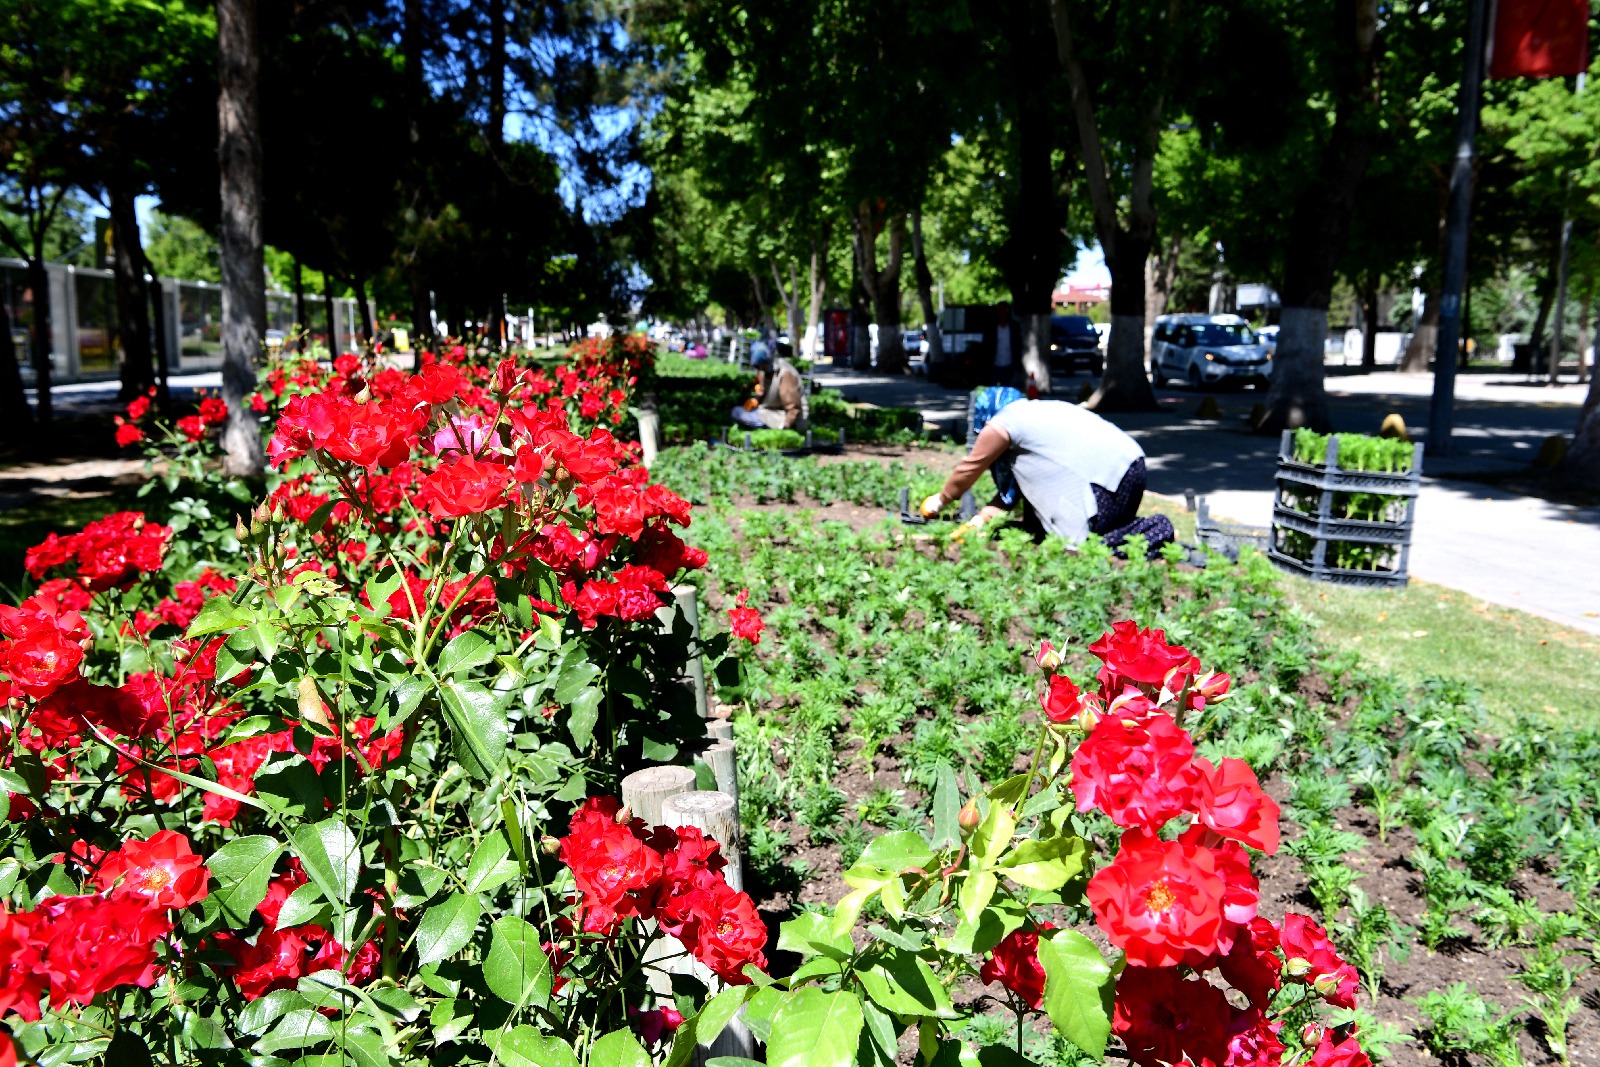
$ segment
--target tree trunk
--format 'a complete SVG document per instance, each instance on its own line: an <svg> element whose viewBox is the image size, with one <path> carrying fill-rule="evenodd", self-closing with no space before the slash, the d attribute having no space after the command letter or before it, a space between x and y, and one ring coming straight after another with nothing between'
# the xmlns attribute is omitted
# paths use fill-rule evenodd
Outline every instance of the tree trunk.
<svg viewBox="0 0 1600 1067"><path fill-rule="evenodd" d="M1592 363L1590 350L1591 299L1585 299L1580 302L1580 316L1578 326L1577 351L1578 365L1578 379L1580 383L1588 382L1590 368Z"/></svg>
<svg viewBox="0 0 1600 1067"><path fill-rule="evenodd" d="M1017 194L1003 255L1006 280L1012 296L1014 350L1028 379L1045 395L1051 392L1049 357L1050 319L1055 286L1061 275L1061 250L1066 213L1056 198L1053 159L1055 123L1047 92L1054 59L1048 38L1038 32L1032 0L1013 0L1005 21L1012 70L1017 144Z"/></svg>
<svg viewBox="0 0 1600 1067"><path fill-rule="evenodd" d="M110 215L113 239L113 269L118 329L124 356L121 372L121 398L125 401L143 394L154 385L154 368L151 348L147 293L138 248L139 234L132 190L120 186L109 191Z"/></svg>
<svg viewBox="0 0 1600 1067"><path fill-rule="evenodd" d="M506 0L490 0L488 5L490 22L490 50L488 75L489 97L489 144L497 167L503 166L504 129L506 113L505 94L506 68ZM505 313L505 280L500 241L497 234L488 244L488 258L492 282L489 307L485 327L486 340L492 350L499 351L503 348ZM500 183L498 174L490 174L489 193L493 212L498 212Z"/></svg>
<svg viewBox="0 0 1600 1067"><path fill-rule="evenodd" d="M1119 221L1118 197L1113 193L1087 79L1076 53L1066 0L1050 0L1060 60L1068 80L1073 111L1097 233L1111 273L1111 330L1102 382L1086 405L1096 411L1155 410L1157 401L1146 373L1145 294L1145 265L1154 241L1156 217L1153 196L1153 164L1163 122L1164 102L1159 96L1144 116L1141 136L1132 160L1126 224ZM1169 27L1177 23L1177 1L1169 0L1167 19Z"/></svg>
<svg viewBox="0 0 1600 1067"><path fill-rule="evenodd" d="M326 332L327 336L326 344L329 358L332 359L341 354L337 339L336 324L337 320L332 272L324 270L323 275L324 282L323 286L325 305Z"/></svg>
<svg viewBox="0 0 1600 1067"><path fill-rule="evenodd" d="M1377 279L1376 275L1369 273L1364 279L1361 294L1361 305L1363 325L1361 367L1364 372L1372 373L1376 366L1376 348L1379 312L1379 299Z"/></svg>
<svg viewBox="0 0 1600 1067"><path fill-rule="evenodd" d="M790 280L788 286L784 285L776 260L770 257L768 261L776 287L784 305L787 324L791 340L791 350L797 355L801 352L802 323L801 319L799 286L796 267L793 260L790 261Z"/></svg>
<svg viewBox="0 0 1600 1067"><path fill-rule="evenodd" d="M872 303L873 320L878 326L877 368L884 373L895 374L904 372L906 361L901 335L900 284L905 234L905 215L893 210L883 222L888 229L889 247L884 267L879 271L876 260L876 217L870 201L863 201L859 207L855 230L856 253L864 290Z"/></svg>
<svg viewBox="0 0 1600 1067"><path fill-rule="evenodd" d="M1159 245L1153 249L1146 266L1145 329L1147 336L1154 331L1155 320L1167 312L1175 277L1177 261L1182 239L1175 235L1169 238L1164 246Z"/></svg>
<svg viewBox="0 0 1600 1067"><path fill-rule="evenodd" d="M1324 382L1326 324L1336 267L1345 243L1358 187L1376 150L1376 123L1368 121L1376 69L1377 0L1340 0L1335 6L1339 52L1333 65L1335 120L1313 179L1298 198L1291 220L1282 291L1281 330L1263 417L1256 425L1257 432L1270 433L1305 425L1320 431L1330 429L1330 416Z"/></svg>
<svg viewBox="0 0 1600 1067"><path fill-rule="evenodd" d="M296 332L295 349L302 354L307 350L306 334L309 328L308 313L304 288L303 267L298 255L294 260L293 275L293 292L295 312Z"/></svg>
<svg viewBox="0 0 1600 1067"><path fill-rule="evenodd" d="M51 351L53 326L48 274L45 264L42 234L34 240L34 253L28 260L27 272L33 295L31 333L32 363L35 371L36 411L38 423L43 427L51 426L53 420Z"/></svg>
<svg viewBox="0 0 1600 1067"><path fill-rule="evenodd" d="M262 229L262 168L258 101L260 65L256 0L216 0L219 87L220 255L222 286L223 397L229 410L223 437L226 472L236 476L257 476L263 473L265 461L256 417L246 402L257 386L256 362L260 354L265 332L265 292Z"/></svg>
<svg viewBox="0 0 1600 1067"><path fill-rule="evenodd" d="M362 338L365 345L370 348L374 341L374 327L367 295L365 276L357 270L354 274L354 285Z"/></svg>
<svg viewBox="0 0 1600 1067"><path fill-rule="evenodd" d="M823 350L822 339L820 335L820 312L825 295L826 279L822 266L822 260L827 243L826 231L820 248L815 237L812 238L809 268L809 299L807 311L806 329L807 347L806 356L813 361L821 357Z"/></svg>
<svg viewBox="0 0 1600 1067"><path fill-rule="evenodd" d="M23 441L25 429L33 423L32 412L28 406L15 349L10 314L4 300L0 300L0 436L11 441Z"/></svg>
<svg viewBox="0 0 1600 1067"><path fill-rule="evenodd" d="M920 207L912 211L912 230L914 261L914 272L919 302L924 322L924 334L927 339L928 349L925 359L925 366L930 369L943 362L944 356L937 315L933 302L932 291L933 280L927 265L922 230L922 213Z"/></svg>
<svg viewBox="0 0 1600 1067"><path fill-rule="evenodd" d="M1435 290L1424 294L1423 312L1416 322L1414 332L1409 340L1398 369L1401 373L1424 374L1428 372L1436 348L1440 313L1441 294Z"/></svg>
<svg viewBox="0 0 1600 1067"><path fill-rule="evenodd" d="M1571 480L1589 486L1600 487L1600 374L1591 373L1585 401L1581 409L1572 443L1559 469L1559 473Z"/></svg>

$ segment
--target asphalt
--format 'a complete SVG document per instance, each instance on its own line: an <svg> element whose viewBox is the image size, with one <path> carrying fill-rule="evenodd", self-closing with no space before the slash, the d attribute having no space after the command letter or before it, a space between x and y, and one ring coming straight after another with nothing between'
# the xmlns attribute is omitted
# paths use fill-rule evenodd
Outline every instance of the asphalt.
<svg viewBox="0 0 1600 1067"><path fill-rule="evenodd" d="M1426 457L1409 564L1413 576L1600 635L1600 508L1570 506L1512 492L1485 481L1525 471L1548 436L1572 433L1586 387L1573 383L1551 387L1527 383L1521 376L1473 374L1458 378L1455 431L1451 457ZM1197 394L1183 387L1157 389L1159 412L1109 415L1146 449L1152 492L1178 496L1189 490L1208 498L1213 515L1263 527L1270 521L1279 440L1249 432L1250 410L1262 397L1254 391ZM1425 441L1432 377L1383 373L1329 376L1328 391L1336 430L1375 433L1390 412L1401 415L1415 440ZM958 436L964 431L966 394L913 376L894 377L819 365L817 384L841 390L849 400L920 409L928 422ZM1220 411L1221 419L1198 419L1200 403L1209 397ZM1081 376L1057 384L1058 393L1076 397Z"/></svg>

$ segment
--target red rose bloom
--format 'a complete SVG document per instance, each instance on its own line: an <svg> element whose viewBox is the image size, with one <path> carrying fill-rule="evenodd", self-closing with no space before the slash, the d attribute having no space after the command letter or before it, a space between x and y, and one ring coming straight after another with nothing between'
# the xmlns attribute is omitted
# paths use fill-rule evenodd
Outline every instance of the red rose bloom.
<svg viewBox="0 0 1600 1067"><path fill-rule="evenodd" d="M1371 1067L1369 1058L1361 1049L1354 1032L1337 1043L1333 1039L1332 1031L1325 1030L1309 1062L1310 1067Z"/></svg>
<svg viewBox="0 0 1600 1067"><path fill-rule="evenodd" d="M176 420L176 428L191 442L196 442L204 438L207 432L207 425L199 415L189 415Z"/></svg>
<svg viewBox="0 0 1600 1067"><path fill-rule="evenodd" d="M1193 1063L1222 1063L1227 1055L1228 1039L1227 1026L1232 1013L1223 991L1201 980L1182 978L1175 968L1166 967L1130 967L1118 977L1112 1031L1125 1043L1131 1061L1144 1067L1182 1063L1186 1057Z"/></svg>
<svg viewBox="0 0 1600 1067"><path fill-rule="evenodd" d="M74 733L81 733L81 719L107 732L130 738L143 737L168 720L168 712L158 703L148 707L132 692L107 686L95 685L79 677L57 688L55 692L41 702L30 719L30 726L36 726L57 716L73 725Z"/></svg>
<svg viewBox="0 0 1600 1067"><path fill-rule="evenodd" d="M1279 805L1262 791L1254 771L1242 759L1223 759L1214 769L1208 760L1200 758L1193 761L1196 769L1194 800L1200 822L1218 834L1269 854L1276 852L1279 846Z"/></svg>
<svg viewBox="0 0 1600 1067"><path fill-rule="evenodd" d="M132 899L109 899L96 896L50 897L36 909L49 925L41 931L43 971L49 978L51 1005L87 1004L98 994L128 984L148 988L157 977L154 943L172 930L166 915Z"/></svg>
<svg viewBox="0 0 1600 1067"><path fill-rule="evenodd" d="M758 969L765 970L766 962L763 951L767 937L766 928L749 896L732 888L720 878L694 893L696 920L685 941L697 959L725 983L731 985L748 984L750 980L742 971L747 964L754 964Z"/></svg>
<svg viewBox="0 0 1600 1067"><path fill-rule="evenodd" d="M640 838L644 831L643 822L637 819L625 826L615 822L620 805L613 797L589 798L573 817L568 836L560 840L559 857L572 871L583 900L582 907L606 922L641 913L641 898L653 890L663 871L662 857Z"/></svg>
<svg viewBox="0 0 1600 1067"><path fill-rule="evenodd" d="M120 447L128 447L143 440L145 436L144 432L136 425L124 422L117 426L115 437L116 444Z"/></svg>
<svg viewBox="0 0 1600 1067"><path fill-rule="evenodd" d="M1285 1048L1278 1036L1283 1023L1267 1020L1258 1009L1235 1012L1228 1031L1227 1057L1223 1067L1279 1067Z"/></svg>
<svg viewBox="0 0 1600 1067"><path fill-rule="evenodd" d="M1043 999L1046 976L1037 955L1039 932L1055 929L1052 923L1042 922L1032 931L1017 930L1010 934L997 945L980 969L980 978L985 984L997 982L1014 993L1032 1009L1038 1009Z"/></svg>
<svg viewBox="0 0 1600 1067"><path fill-rule="evenodd" d="M422 481L418 500L425 501L430 515L435 519L446 519L481 513L503 506L506 501L505 492L510 483L511 472L505 465L479 459L469 455L461 455L458 459L442 465Z"/></svg>
<svg viewBox="0 0 1600 1067"><path fill-rule="evenodd" d="M1277 928L1267 919L1258 917L1251 920L1235 936L1231 951L1219 958L1218 963L1222 975L1232 987L1243 993L1255 1008L1264 1010L1281 983L1282 962L1277 953L1279 939Z"/></svg>
<svg viewBox="0 0 1600 1067"><path fill-rule="evenodd" d="M37 1021L40 1017L39 1003L48 981L43 974L41 948L37 936L44 924L38 915L29 912L11 913L0 906L0 1015L15 1013L25 1021Z"/></svg>
<svg viewBox="0 0 1600 1067"><path fill-rule="evenodd" d="M134 898L155 909L181 909L203 900L208 894L209 871L199 856L192 852L188 839L174 831L162 830L143 841L128 840L117 852L108 853L95 876L94 883L100 890L113 890L113 899Z"/></svg>
<svg viewBox="0 0 1600 1067"><path fill-rule="evenodd" d="M1113 706L1079 746L1071 761L1071 784L1080 813L1097 807L1120 826L1156 830L1174 816L1192 809L1194 790L1193 747L1189 737L1169 716L1158 712L1139 719L1124 718Z"/></svg>
<svg viewBox="0 0 1600 1067"><path fill-rule="evenodd" d="M1057 723L1067 723L1076 720L1090 704L1092 697L1082 692L1067 675L1056 673L1049 677L1047 691L1041 696L1041 706L1047 719Z"/></svg>
<svg viewBox="0 0 1600 1067"><path fill-rule="evenodd" d="M35 699L47 697L64 683L75 676L84 655L84 650L74 637L58 628L52 620L42 620L30 633L5 645L0 664L16 689Z"/></svg>
<svg viewBox="0 0 1600 1067"><path fill-rule="evenodd" d="M1289 974L1315 989L1324 999L1338 1007L1354 1008L1359 976L1355 968L1340 957L1324 929L1309 917L1295 913L1288 913L1280 926L1279 938Z"/></svg>
<svg viewBox="0 0 1600 1067"><path fill-rule="evenodd" d="M1166 685L1175 670L1187 668L1191 671L1198 669L1198 662L1187 649L1167 644L1164 631L1159 629L1141 629L1134 621L1128 620L1116 624L1087 650L1105 663L1097 675L1105 692L1118 692L1126 684L1158 688Z"/></svg>
<svg viewBox="0 0 1600 1067"><path fill-rule="evenodd" d="M1218 872L1215 855L1207 848L1180 841L1167 842L1138 829L1124 832L1117 857L1090 880L1086 893L1099 926L1135 967L1167 967L1215 953L1224 930L1223 903L1226 886Z"/></svg>
<svg viewBox="0 0 1600 1067"><path fill-rule="evenodd" d="M738 597L736 606L728 610L730 629L734 636L748 641L753 645L759 645L761 635L765 628L764 622L757 611L746 606L749 596L749 589L742 589Z"/></svg>
<svg viewBox="0 0 1600 1067"><path fill-rule="evenodd" d="M235 961L233 965L221 968L226 973L231 973L236 986L247 1001L253 1001L277 989L292 989L308 971L308 944L296 930L269 929L263 931L253 946L227 931L214 935L218 947L229 953Z"/></svg>

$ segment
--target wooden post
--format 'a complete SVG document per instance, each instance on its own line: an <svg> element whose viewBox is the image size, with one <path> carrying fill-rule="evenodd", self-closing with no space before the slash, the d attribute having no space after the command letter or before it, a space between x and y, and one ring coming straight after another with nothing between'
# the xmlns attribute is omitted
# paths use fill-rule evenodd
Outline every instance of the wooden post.
<svg viewBox="0 0 1600 1067"><path fill-rule="evenodd" d="M668 799L693 790L695 783L695 773L691 768L678 766L652 766L636 771L624 778L621 784L621 799L634 815L644 820L651 827L665 823L664 806Z"/></svg>
<svg viewBox="0 0 1600 1067"><path fill-rule="evenodd" d="M643 464L647 469L655 465L659 447L659 414L654 411L640 411L637 417Z"/></svg>
<svg viewBox="0 0 1600 1067"><path fill-rule="evenodd" d="M665 823L670 826L696 826L707 836L720 842L728 864L724 872L730 886L742 891L742 879L739 856L735 843L738 837L737 805L733 797L721 792L685 792L669 798L663 809ZM714 1042L698 1047L694 1062L699 1067L717 1057L741 1057L752 1060L756 1053L755 1039L741 1018L735 1016ZM712 976L709 980L714 992L721 984Z"/></svg>
<svg viewBox="0 0 1600 1067"><path fill-rule="evenodd" d="M701 634L698 617L698 592L696 586L685 583L672 586L673 604L658 609L656 615L662 629L670 631L675 625L676 615L681 614L687 619L693 639L698 642ZM709 715L703 656L696 654L690 658L686 668L687 677L692 682L696 706L703 720Z"/></svg>
<svg viewBox="0 0 1600 1067"><path fill-rule="evenodd" d="M707 791L689 791L675 794L667 799L662 808L662 821L669 827L695 826L707 836L719 842L728 864L725 873L728 882L734 889L743 890L741 851L737 805L733 797L723 792Z"/></svg>
<svg viewBox="0 0 1600 1067"><path fill-rule="evenodd" d="M728 794L734 800L736 816L739 796L737 777L737 765L735 743L730 739L715 739L701 754L701 759L711 768L718 791Z"/></svg>

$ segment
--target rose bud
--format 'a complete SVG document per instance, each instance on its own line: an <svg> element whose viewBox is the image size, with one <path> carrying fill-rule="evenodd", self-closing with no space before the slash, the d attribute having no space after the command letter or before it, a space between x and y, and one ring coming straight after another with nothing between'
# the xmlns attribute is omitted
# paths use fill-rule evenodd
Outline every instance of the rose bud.
<svg viewBox="0 0 1600 1067"><path fill-rule="evenodd" d="M1062 663L1062 654L1048 641L1042 641L1040 648L1036 656L1036 662L1041 669L1048 671L1056 671Z"/></svg>
<svg viewBox="0 0 1600 1067"><path fill-rule="evenodd" d="M558 839L548 836L541 837L540 846L541 850L549 855L555 855L559 853L560 847L560 842Z"/></svg>
<svg viewBox="0 0 1600 1067"><path fill-rule="evenodd" d="M958 823L963 831L970 832L977 828L982 819L974 798L968 801L961 809L958 816Z"/></svg>

